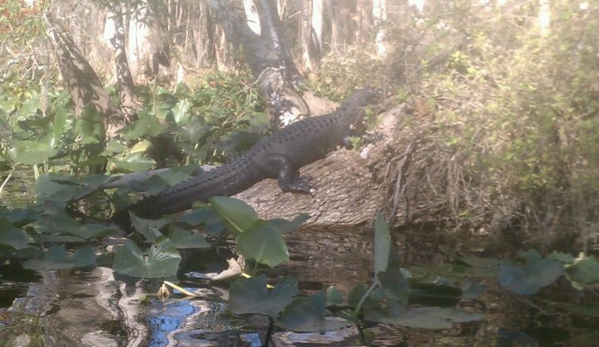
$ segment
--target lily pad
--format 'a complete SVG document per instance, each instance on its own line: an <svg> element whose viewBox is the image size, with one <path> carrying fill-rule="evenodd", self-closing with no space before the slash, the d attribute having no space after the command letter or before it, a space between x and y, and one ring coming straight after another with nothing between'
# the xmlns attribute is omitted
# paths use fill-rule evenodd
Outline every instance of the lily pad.
<svg viewBox="0 0 599 347"><path fill-rule="evenodd" d="M244 202L237 199L225 197L214 197L209 200L210 204L225 222L228 227L229 231L236 235L247 231L251 229L258 219L258 216L255 210Z"/></svg>
<svg viewBox="0 0 599 347"><path fill-rule="evenodd" d="M169 236L170 240L172 241L176 248L180 249L201 248L207 248L210 246L206 239L199 234L191 231L178 228L173 229Z"/></svg>
<svg viewBox="0 0 599 347"><path fill-rule="evenodd" d="M27 268L39 271L44 270L51 270L66 269L80 267L87 267L95 265L96 258L94 249L89 245L81 248L74 252L70 258L68 256L64 245L54 246L44 253L43 257L40 259L32 259L25 262L23 266Z"/></svg>
<svg viewBox="0 0 599 347"><path fill-rule="evenodd" d="M260 314L275 317L288 305L292 302L293 298L297 295L298 289L296 280L291 278L284 278L278 281L274 288L269 292L267 288L267 281L266 276L262 275L257 277L237 281L232 285L230 293L229 306L231 311L236 314Z"/></svg>
<svg viewBox="0 0 599 347"><path fill-rule="evenodd" d="M428 329L450 329L454 323L463 323L477 321L484 319L485 314L471 313L455 308L429 307L417 307L415 308L406 308L402 310L398 310L388 315L374 315L371 313L366 315L366 319L382 323L399 325L408 327Z"/></svg>
<svg viewBox="0 0 599 347"><path fill-rule="evenodd" d="M278 325L285 329L297 332L321 332L340 329L345 327L349 324L346 320L340 319L333 319L325 317L326 303L326 295L324 291L321 291L308 297L295 299L284 311L277 322Z"/></svg>
<svg viewBox="0 0 599 347"><path fill-rule="evenodd" d="M115 167L123 171L130 172L141 172L149 170L156 164L152 159L144 156L142 152L134 152L136 153L131 153L122 159L113 159L112 162Z"/></svg>
<svg viewBox="0 0 599 347"><path fill-rule="evenodd" d="M28 244L28 240L26 235L19 229L15 227L9 222L5 218L0 218L0 245L6 245L11 247L16 250L25 248Z"/></svg>
<svg viewBox="0 0 599 347"><path fill-rule="evenodd" d="M16 164L34 165L46 162L48 159L57 155L58 149L53 147L51 144L42 142L30 141L21 141L12 141L12 148L8 150L8 157Z"/></svg>
<svg viewBox="0 0 599 347"><path fill-rule="evenodd" d="M270 223L264 221L254 222L254 227L242 233L237 235L238 252L247 259L252 259L259 263L273 267L289 260L289 254L287 246L280 232Z"/></svg>
<svg viewBox="0 0 599 347"><path fill-rule="evenodd" d="M501 286L515 293L522 295L531 295L537 293L540 289L553 283L560 277L566 273L563 265L555 261L547 259L542 259L533 254L529 254L525 265L523 266L512 263L505 264L500 267L498 280Z"/></svg>
<svg viewBox="0 0 599 347"><path fill-rule="evenodd" d="M179 253L173 243L167 237L161 237L151 247L147 256L145 256L135 243L131 240L127 240L122 248L116 252L113 262L113 270L119 273L135 277L152 278L170 277L176 275L181 258Z"/></svg>
<svg viewBox="0 0 599 347"><path fill-rule="evenodd" d="M599 283L599 261L593 256L588 256L581 255L579 258L575 259L574 263L567 267L567 272L568 278L572 281L574 286L578 289L583 289L585 285Z"/></svg>

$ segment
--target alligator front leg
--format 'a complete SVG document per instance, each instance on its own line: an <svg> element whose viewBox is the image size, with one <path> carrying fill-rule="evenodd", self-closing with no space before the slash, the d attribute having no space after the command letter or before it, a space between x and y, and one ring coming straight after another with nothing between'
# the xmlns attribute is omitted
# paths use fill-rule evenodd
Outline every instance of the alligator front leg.
<svg viewBox="0 0 599 347"><path fill-rule="evenodd" d="M274 156L272 159L278 169L278 173L277 178L280 189L284 192L290 192L312 194L314 189L314 187L302 178L300 177L298 169L294 167L286 157L282 156Z"/></svg>

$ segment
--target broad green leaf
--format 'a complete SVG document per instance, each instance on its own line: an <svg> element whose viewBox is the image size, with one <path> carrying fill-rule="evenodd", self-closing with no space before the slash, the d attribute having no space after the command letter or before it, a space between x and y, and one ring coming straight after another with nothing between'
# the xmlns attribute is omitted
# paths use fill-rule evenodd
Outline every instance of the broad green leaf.
<svg viewBox="0 0 599 347"><path fill-rule="evenodd" d="M101 142L106 137L102 115L96 109L95 105L92 103L88 103L84 108L79 119L77 124L80 132L84 136L80 144L97 144Z"/></svg>
<svg viewBox="0 0 599 347"><path fill-rule="evenodd" d="M386 297L395 300L399 302L403 305L407 305L410 292L410 288L409 284L408 279L404 277L400 271L389 269L389 270L382 272L377 273L377 279L380 287L384 292Z"/></svg>
<svg viewBox="0 0 599 347"><path fill-rule="evenodd" d="M71 235L80 237L87 240L97 238L104 237L116 233L117 230L108 226L100 224L83 224L78 221L71 218L63 212L60 212L55 214L46 216L41 220L34 224L38 233L44 233L56 235Z"/></svg>
<svg viewBox="0 0 599 347"><path fill-rule="evenodd" d="M367 294L368 288L365 283L360 283L354 287L348 296L348 304L353 307L356 308L361 299Z"/></svg>
<svg viewBox="0 0 599 347"><path fill-rule="evenodd" d="M172 112L174 121L178 124L181 124L187 122L189 118L189 111L191 107L191 102L187 99L183 99L178 101L176 105L172 108Z"/></svg>
<svg viewBox="0 0 599 347"><path fill-rule="evenodd" d="M379 212L376 217L375 225L374 246L374 272L375 274L386 271L389 261L389 257L391 249L391 241L389 229L387 224L382 215Z"/></svg>
<svg viewBox="0 0 599 347"><path fill-rule="evenodd" d="M41 259L33 259L26 261L23 265L27 268L39 271L46 270L51 270L66 269L78 267L87 267L95 265L95 261L96 261L94 249L90 246L84 246L76 251L69 259L64 245L51 247L43 256Z"/></svg>
<svg viewBox="0 0 599 347"><path fill-rule="evenodd" d="M122 159L113 159L112 162L118 169L129 172L141 172L150 170L155 164L154 160L150 158L143 156L143 153L139 152L134 152L136 153L131 153Z"/></svg>
<svg viewBox="0 0 599 347"><path fill-rule="evenodd" d="M585 285L599 283L599 261L593 256L587 257L581 254L574 262L572 265L567 266L567 273L568 279L572 281L574 286L578 289L583 289Z"/></svg>
<svg viewBox="0 0 599 347"><path fill-rule="evenodd" d="M343 296L340 291L335 288L334 286L330 286L326 291L326 295L327 307L339 307L344 305L345 303Z"/></svg>
<svg viewBox="0 0 599 347"><path fill-rule="evenodd" d="M7 245L17 250L27 247L28 243L27 237L21 230L14 227L12 223L8 222L5 218L0 218L0 245Z"/></svg>
<svg viewBox="0 0 599 347"><path fill-rule="evenodd" d="M107 143L104 152L101 154L104 155L109 156L114 154L115 153L119 153L123 152L126 148L122 143L116 140L112 140Z"/></svg>
<svg viewBox="0 0 599 347"><path fill-rule="evenodd" d="M50 201L67 202L72 200L77 196L93 190L93 187L82 187L76 179L70 176L59 175L55 174L44 174L39 177L35 184L36 199L41 202L44 201Z"/></svg>
<svg viewBox="0 0 599 347"><path fill-rule="evenodd" d="M236 281L232 286L230 292L229 306L232 312L236 314L260 314L275 317L291 302L298 292L297 281L291 278L284 278L278 281L274 288L269 292L267 288L267 280L265 275Z"/></svg>
<svg viewBox="0 0 599 347"><path fill-rule="evenodd" d="M175 228L169 235L170 240L172 241L176 248L180 249L197 248L207 248L210 246L204 237L197 233L191 231L178 228Z"/></svg>
<svg viewBox="0 0 599 347"><path fill-rule="evenodd" d="M160 122L155 116L151 114L146 111L141 111L139 114L139 120L134 124L133 128L125 133L125 139L129 141L136 141L140 138L147 136L158 136L166 131L166 127L160 123Z"/></svg>
<svg viewBox="0 0 599 347"><path fill-rule="evenodd" d="M230 232L236 235L246 232L251 229L258 220L258 216L255 210L244 202L235 198L221 197L214 197L209 199L210 204L226 223Z"/></svg>
<svg viewBox="0 0 599 347"><path fill-rule="evenodd" d="M61 141L66 129L67 121L66 115L67 111L64 107L57 107L55 114L52 128L53 130L54 140L58 143Z"/></svg>
<svg viewBox="0 0 599 347"><path fill-rule="evenodd" d="M21 119L26 119L33 115L36 115L40 106L40 99L38 95L33 95L30 99L24 102L22 107L19 110L19 115Z"/></svg>
<svg viewBox="0 0 599 347"><path fill-rule="evenodd" d="M306 298L296 298L291 304L286 307L276 324L286 329L297 332L321 332L340 329L350 324L345 320L339 320L329 319L325 317L326 303L326 295L324 291L319 292Z"/></svg>
<svg viewBox="0 0 599 347"><path fill-rule="evenodd" d="M12 141L12 148L8 150L8 157L16 164L34 165L46 162L48 159L57 155L58 150L48 143L31 141Z"/></svg>
<svg viewBox="0 0 599 347"><path fill-rule="evenodd" d="M260 221L252 228L236 236L237 242L238 252L247 259L252 259L259 263L273 267L289 260L289 255L287 246L280 232L267 222Z"/></svg>
<svg viewBox="0 0 599 347"><path fill-rule="evenodd" d="M382 323L399 325L416 328L431 329L450 329L454 323L464 323L482 320L485 318L485 314L471 313L454 308L428 307L417 307L415 308L408 308L396 310L387 316L375 314L371 312L367 312L365 319Z"/></svg>
<svg viewBox="0 0 599 347"><path fill-rule="evenodd" d="M537 293L540 289L553 283L560 277L565 274L564 266L556 261L545 259L540 259L533 255L528 257L528 261L524 267L517 264L504 264L500 269L498 279L501 286L515 293L522 295L529 295Z"/></svg>
<svg viewBox="0 0 599 347"><path fill-rule="evenodd" d="M575 259L572 255L565 253L554 251L545 258L547 259L554 260L559 262L562 263L569 264L574 262L576 260Z"/></svg>
<svg viewBox="0 0 599 347"><path fill-rule="evenodd" d="M159 238L163 236L162 232L160 230L161 228L170 222L168 219L146 219L138 217L131 212L129 212L131 224L136 231L143 235L148 242L155 242Z"/></svg>
<svg viewBox="0 0 599 347"><path fill-rule="evenodd" d="M179 253L171 241L165 237L161 237L150 248L148 256L144 256L142 252L133 241L127 240L122 248L116 252L113 262L113 268L116 272L134 277L153 278L169 277L176 275L181 258Z"/></svg>

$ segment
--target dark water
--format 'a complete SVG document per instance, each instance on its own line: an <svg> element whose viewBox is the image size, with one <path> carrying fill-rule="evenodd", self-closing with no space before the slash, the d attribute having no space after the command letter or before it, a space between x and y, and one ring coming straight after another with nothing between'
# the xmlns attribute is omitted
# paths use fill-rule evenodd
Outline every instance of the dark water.
<svg viewBox="0 0 599 347"><path fill-rule="evenodd" d="M16 265L0 265L0 296L4 311L0 311L0 341L6 341L15 335L35 341L35 331L44 344L11 344L5 346L153 346L262 346L269 323L266 318L254 315L233 315L227 312L228 285L211 285L204 276L226 268L226 259L230 254L220 249L198 253L186 258L186 263L177 279L171 281L199 294L199 298L187 299L175 294L163 302L154 295L162 282L120 277L107 268L100 267L86 271L48 271L37 273L23 269ZM523 298L506 295L505 291L494 290L490 285L490 290L479 299L484 303L487 319L483 322L463 324L448 330L436 331L404 328L379 324L364 326L364 337L370 346L483 346L487 347L534 346L595 346L590 342L599 340L599 332L593 320L574 321L568 315L540 314ZM302 293L307 294L334 285L345 293L359 283L370 283L372 272L370 231L362 230L302 231L290 235L288 242L292 259L289 263L267 272L273 283L280 275L291 275L299 280ZM272 346L361 346L360 334L354 326L345 329L324 333L301 334L279 330L274 333ZM23 329L20 322L37 325Z"/></svg>
<svg viewBox="0 0 599 347"><path fill-rule="evenodd" d="M205 278L207 273L217 273L226 268L228 252L219 249L199 253L187 258L181 273L172 281L201 296L188 300L176 294L164 302L154 296L161 282L120 277L107 268L101 267L85 271L72 270L36 272L24 269L16 263L0 264L0 346L99 346L103 347L138 346L262 346L269 322L262 316L236 316L227 312L228 285L212 285ZM364 326L364 339L370 346L482 346L486 347L535 346L599 346L599 330L595 321L554 313L540 315L526 299L510 296L490 285L491 290L480 298L486 307L487 321L463 324L446 331L430 331L377 324ZM359 283L372 283L372 231L366 228L337 228L333 230L302 230L287 236L291 261L266 272L273 283L280 276L290 276L298 279L301 292L307 294L334 286L346 295ZM362 342L357 327L324 333L301 334L284 331L275 331L272 342L273 346L361 346ZM442 261L437 245L451 243L433 232L416 230L400 251L408 264L425 265ZM33 202L33 187L22 182L32 179L32 170L15 173L6 189L11 190L10 207L18 207ZM8 201L0 199L0 203L8 206Z"/></svg>

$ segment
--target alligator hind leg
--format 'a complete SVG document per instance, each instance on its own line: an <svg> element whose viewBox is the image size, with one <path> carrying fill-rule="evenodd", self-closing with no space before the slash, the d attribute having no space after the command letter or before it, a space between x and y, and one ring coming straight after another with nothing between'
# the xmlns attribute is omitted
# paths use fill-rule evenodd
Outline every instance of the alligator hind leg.
<svg viewBox="0 0 599 347"><path fill-rule="evenodd" d="M272 158L276 163L279 171L277 176L278 184L280 188L283 192L292 192L299 193L312 194L314 190L314 187L302 178L300 177L298 169L294 168L289 161L283 156L277 156Z"/></svg>

